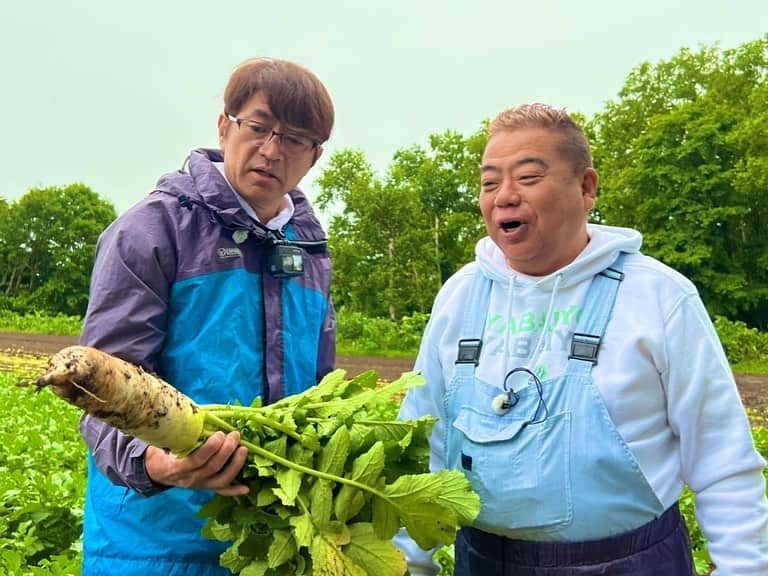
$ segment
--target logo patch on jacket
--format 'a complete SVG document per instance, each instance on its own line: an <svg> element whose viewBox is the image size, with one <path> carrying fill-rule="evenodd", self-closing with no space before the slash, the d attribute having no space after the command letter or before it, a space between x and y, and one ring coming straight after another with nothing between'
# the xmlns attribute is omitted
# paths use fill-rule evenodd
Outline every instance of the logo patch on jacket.
<svg viewBox="0 0 768 576"><path fill-rule="evenodd" d="M242 251L237 247L221 247L217 249L217 254L218 258L223 260L225 259L238 258L242 258Z"/></svg>

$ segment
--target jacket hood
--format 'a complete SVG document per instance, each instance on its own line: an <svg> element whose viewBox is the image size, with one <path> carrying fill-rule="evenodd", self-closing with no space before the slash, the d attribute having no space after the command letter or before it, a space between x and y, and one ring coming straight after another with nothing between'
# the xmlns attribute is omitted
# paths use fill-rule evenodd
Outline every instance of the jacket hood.
<svg viewBox="0 0 768 576"><path fill-rule="evenodd" d="M590 241L574 261L562 268L546 276L534 277L519 273L509 267L501 250L489 236L478 241L475 250L476 261L483 274L491 280L503 285L508 284L514 279L515 284L550 291L556 282L563 288L573 285L593 276L613 263L619 252L638 253L642 244L642 236L638 231L626 228L588 224L587 228Z"/></svg>
<svg viewBox="0 0 768 576"><path fill-rule="evenodd" d="M180 170L162 175L155 186L157 190L178 196L183 195L190 197L220 211L230 212L239 209L239 204L227 182L216 169L213 163L224 161L220 150L199 148L191 151Z"/></svg>
<svg viewBox="0 0 768 576"><path fill-rule="evenodd" d="M155 190L178 197L186 196L196 203L202 204L217 215L222 222L229 226L251 228L251 220L240 205L232 188L213 163L223 161L222 151L216 149L197 148L191 151L180 170L163 175L158 181ZM307 198L299 189L293 189L288 192L294 204L293 224L303 228L321 227ZM308 236L313 237L319 236L315 233Z"/></svg>

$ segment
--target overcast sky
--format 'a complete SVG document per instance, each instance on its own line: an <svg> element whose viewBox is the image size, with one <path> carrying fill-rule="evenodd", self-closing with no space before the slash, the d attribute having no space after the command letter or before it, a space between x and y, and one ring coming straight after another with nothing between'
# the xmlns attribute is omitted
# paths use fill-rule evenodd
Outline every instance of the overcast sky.
<svg viewBox="0 0 768 576"><path fill-rule="evenodd" d="M311 1L295 0L251 1L141 0L120 3L107 0L0 0L0 195L13 201L32 187L84 182L122 212L149 192L161 174L180 167L190 148L216 146L216 117L221 110L224 85L232 69L245 58L262 55L298 61L317 73L333 97L338 120L324 157L301 184L313 198L315 181L332 151L359 147L381 174L398 148L425 143L428 135L451 129L468 135L503 108L523 102L543 101L592 116L617 94L631 70L641 63L670 59L682 48L716 44L729 49L768 33L768 0L461 0Z"/></svg>

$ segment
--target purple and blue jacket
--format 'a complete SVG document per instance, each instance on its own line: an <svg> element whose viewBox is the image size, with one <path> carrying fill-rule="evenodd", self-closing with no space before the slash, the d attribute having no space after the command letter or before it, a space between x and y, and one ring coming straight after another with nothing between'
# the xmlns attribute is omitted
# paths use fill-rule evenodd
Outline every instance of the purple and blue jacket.
<svg viewBox="0 0 768 576"><path fill-rule="evenodd" d="M201 404L238 402L249 406L257 396L267 403L309 388L334 367L335 358L335 316L330 297L331 267L327 251L304 254L304 275L278 279L265 271L271 248L257 237L253 221L244 213L233 191L213 163L223 161L220 151L199 149L190 153L189 168L162 176L154 192L115 220L100 237L91 283L91 296L80 341L151 370ZM159 487L150 480L143 466L146 444L86 415L79 428L90 450L85 508L83 575L112 574L149 576L191 574L202 576L228 574L217 562L226 545L201 537L202 520L195 516L201 505L214 497L211 491ZM309 241L324 239L324 232L305 196L298 190L290 191L295 213L283 231L287 239Z"/></svg>

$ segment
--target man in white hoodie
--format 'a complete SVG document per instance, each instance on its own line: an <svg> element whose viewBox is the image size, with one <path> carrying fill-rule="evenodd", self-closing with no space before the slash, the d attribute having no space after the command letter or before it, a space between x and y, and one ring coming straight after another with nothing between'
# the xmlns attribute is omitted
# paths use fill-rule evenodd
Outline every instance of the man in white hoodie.
<svg viewBox="0 0 768 576"><path fill-rule="evenodd" d="M437 296L415 367L425 375L426 386L410 390L402 405L401 418L415 418L431 413L439 418L431 439L431 469L462 469L482 499L482 511L472 527L461 529L456 542L456 576L564 575L681 576L694 574L687 530L676 505L685 484L697 494L697 516L719 576L768 576L768 507L762 470L766 463L755 450L748 422L728 362L695 286L682 275L640 252L641 234L631 229L587 224L587 218L596 201L598 180L584 133L564 111L536 103L507 110L492 121L481 167L480 207L489 234L476 246L476 260L450 278ZM399 538L413 576L437 573L432 557L406 538Z"/></svg>

